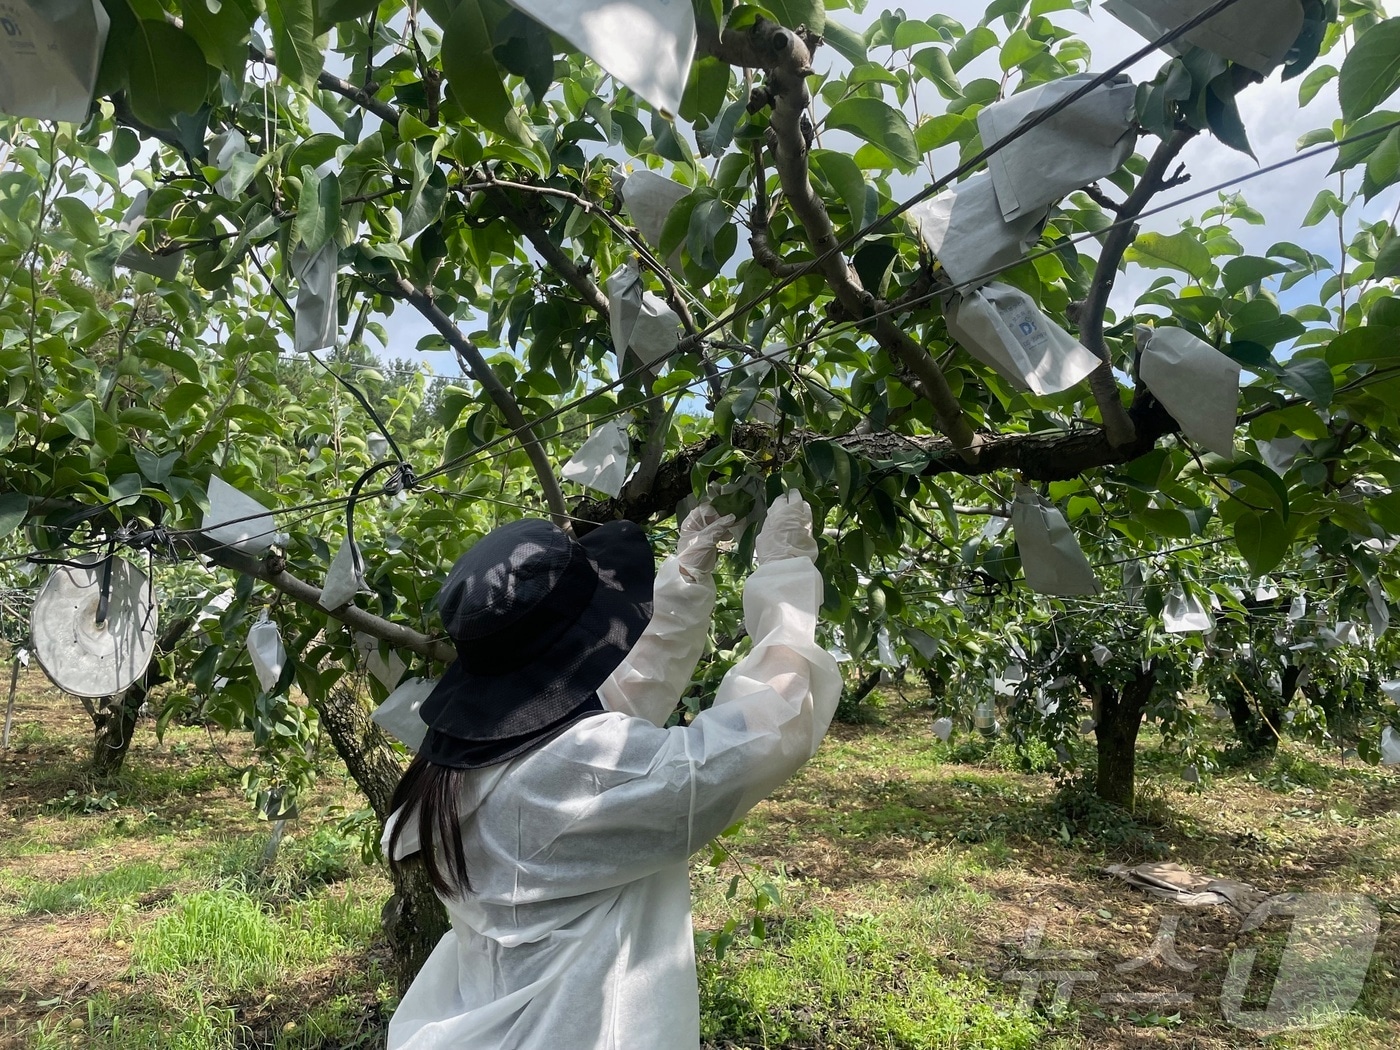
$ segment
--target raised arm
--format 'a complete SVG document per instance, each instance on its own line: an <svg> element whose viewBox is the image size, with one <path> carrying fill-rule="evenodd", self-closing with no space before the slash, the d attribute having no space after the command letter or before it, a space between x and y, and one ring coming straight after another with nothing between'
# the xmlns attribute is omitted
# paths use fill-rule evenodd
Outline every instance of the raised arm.
<svg viewBox="0 0 1400 1050"><path fill-rule="evenodd" d="M834 659L815 642L814 631L824 589L813 559L809 509L794 494L774 506L756 550L762 563L745 584L744 607L753 648L725 675L713 706L696 716L691 725L661 730L640 720L605 716L591 719L526 759L501 786L511 792L517 816L501 823L511 840L488 845L515 850L522 860L512 894L556 896L562 883L576 894L634 879L684 858L702 846L800 768L813 754L829 726L842 686Z"/></svg>
<svg viewBox="0 0 1400 1050"><path fill-rule="evenodd" d="M606 709L642 718L657 726L664 725L690 681L705 644L716 595L713 577L718 544L728 537L734 516L721 516L705 503L691 512L681 524L677 553L663 563L656 577L653 619L626 657L597 693Z"/></svg>

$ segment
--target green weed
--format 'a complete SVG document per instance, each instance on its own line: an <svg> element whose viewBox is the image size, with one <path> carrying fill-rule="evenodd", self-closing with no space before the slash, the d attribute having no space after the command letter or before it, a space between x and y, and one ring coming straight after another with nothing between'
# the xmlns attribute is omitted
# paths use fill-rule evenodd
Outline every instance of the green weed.
<svg viewBox="0 0 1400 1050"><path fill-rule="evenodd" d="M1334 779L1334 774L1321 764L1294 751L1278 751L1269 768L1261 779L1266 786L1277 793L1290 793L1301 788L1314 791L1328 787Z"/></svg>
<svg viewBox="0 0 1400 1050"><path fill-rule="evenodd" d="M133 969L139 974L189 978L198 975L207 986L217 987L230 996L269 988L304 966L325 961L338 949L346 946L336 926L318 925L313 910L281 918L268 913L255 898L235 890L198 893L181 899L172 911L137 929L133 945Z"/></svg>
<svg viewBox="0 0 1400 1050"><path fill-rule="evenodd" d="M249 1029L237 1022L234 1008L209 1004L198 987L190 987L178 1013L164 1009L160 1003L141 997L130 1000L116 1000L104 994L78 1004L67 1014L60 1011L29 1029L25 1034L32 1050L71 1050L76 1046L99 1050L241 1050L249 1045Z"/></svg>
<svg viewBox="0 0 1400 1050"><path fill-rule="evenodd" d="M38 722L27 722L15 728L11 735L10 746L16 752L24 753L47 742L48 738L42 724Z"/></svg>
<svg viewBox="0 0 1400 1050"><path fill-rule="evenodd" d="M137 862L55 883L23 876L15 880L14 892L18 898L17 907L22 914L58 914L103 908L116 903L133 899L171 881L172 876L159 865L151 862Z"/></svg>
<svg viewBox="0 0 1400 1050"><path fill-rule="evenodd" d="M816 911L784 924L779 942L730 955L724 963L707 963L702 969L702 1036L709 1041L760 1041L762 1045L818 1045L838 1050L877 1048L912 1050L964 1046L1017 1049L1033 1045L1040 1031L1034 1019L1009 1011L987 983L960 975L945 975L926 947L931 926L903 918L893 922L882 916L850 916L840 920L827 911Z"/></svg>

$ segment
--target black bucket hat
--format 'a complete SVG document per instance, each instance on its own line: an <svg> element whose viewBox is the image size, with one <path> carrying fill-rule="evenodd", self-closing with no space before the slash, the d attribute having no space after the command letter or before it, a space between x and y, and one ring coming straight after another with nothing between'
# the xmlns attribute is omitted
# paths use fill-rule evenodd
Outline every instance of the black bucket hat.
<svg viewBox="0 0 1400 1050"><path fill-rule="evenodd" d="M629 521L608 522L578 541L548 521L524 518L493 530L469 549L455 564L437 597L439 612L459 655L419 709L429 728L420 753L435 763L470 769L503 761L543 743L584 716L602 709L594 694L623 659L651 620L655 572L654 557L641 527Z"/></svg>

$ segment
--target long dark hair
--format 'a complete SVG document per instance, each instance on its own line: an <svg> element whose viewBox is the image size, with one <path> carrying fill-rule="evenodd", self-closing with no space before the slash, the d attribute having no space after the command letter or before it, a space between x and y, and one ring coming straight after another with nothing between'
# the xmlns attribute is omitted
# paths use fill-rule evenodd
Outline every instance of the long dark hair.
<svg viewBox="0 0 1400 1050"><path fill-rule="evenodd" d="M431 762L420 754L414 757L398 784L390 802L390 811L402 813L389 838L388 857L391 869L398 873L410 864L422 862L433 888L445 896L456 896L470 889L461 829L459 796L466 771ZM399 842L411 820L416 824L421 850L400 860L396 858Z"/></svg>

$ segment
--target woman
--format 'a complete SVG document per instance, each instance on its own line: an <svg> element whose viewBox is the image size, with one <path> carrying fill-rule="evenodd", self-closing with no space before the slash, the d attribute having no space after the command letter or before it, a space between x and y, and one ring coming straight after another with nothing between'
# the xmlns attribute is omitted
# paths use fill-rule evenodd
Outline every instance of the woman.
<svg viewBox="0 0 1400 1050"><path fill-rule="evenodd" d="M745 584L744 608L752 649L723 679L712 707L685 726L663 728L702 654L715 595L711 573L731 521L702 505L683 522L677 553L656 574L645 536L630 522L609 523L577 541L544 521L517 521L485 536L458 561L439 595L439 609L460 656L420 709L428 731L397 792L383 842L392 864L423 862L453 923L404 997L389 1026L388 1050L593 1050L663 1050L698 1047L698 1008L687 859L798 769L814 753L828 726L841 690L835 662L813 639L824 584L816 570L810 507L793 491L773 503L755 544L758 567Z"/></svg>

